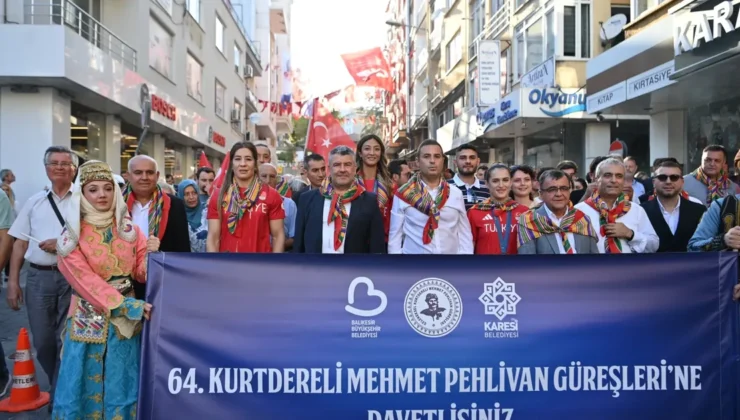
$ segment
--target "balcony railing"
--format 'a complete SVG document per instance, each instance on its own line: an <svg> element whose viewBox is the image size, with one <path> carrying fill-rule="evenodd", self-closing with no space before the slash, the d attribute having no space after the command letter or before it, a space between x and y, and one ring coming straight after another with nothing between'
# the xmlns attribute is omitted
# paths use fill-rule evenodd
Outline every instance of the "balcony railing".
<svg viewBox="0 0 740 420"><path fill-rule="evenodd" d="M62 25L66 26L113 58L123 63L125 67L133 71L137 70L137 51L129 45L102 24L69 0L63 0L58 3L40 3L32 1L24 5L24 23L35 25Z"/></svg>
<svg viewBox="0 0 740 420"><path fill-rule="evenodd" d="M247 87L246 90L247 93L246 98L247 105L256 112L259 111L258 106L258 100L255 94Z"/></svg>
<svg viewBox="0 0 740 420"><path fill-rule="evenodd" d="M223 0L228 9L243 35L247 39L247 43L257 62L257 67L261 69L261 62L260 57L259 46L256 42L251 39L242 22L240 17L238 16L234 7L230 0ZM236 4L236 6L243 7L241 4Z"/></svg>
<svg viewBox="0 0 740 420"><path fill-rule="evenodd" d="M486 23L484 30L479 38L484 39L498 39L509 29L510 13L510 4L513 0L504 0L500 5L498 10L494 12L490 18Z"/></svg>
<svg viewBox="0 0 740 420"><path fill-rule="evenodd" d="M434 26L433 24L434 28L430 35L430 50L433 56L439 48L444 34L443 31L443 20L440 16L439 18L435 19Z"/></svg>

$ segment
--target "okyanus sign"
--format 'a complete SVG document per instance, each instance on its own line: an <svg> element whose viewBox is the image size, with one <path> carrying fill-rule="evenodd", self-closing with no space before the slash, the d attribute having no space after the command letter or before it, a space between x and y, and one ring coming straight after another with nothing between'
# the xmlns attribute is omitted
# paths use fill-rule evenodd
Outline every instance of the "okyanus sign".
<svg viewBox="0 0 740 420"><path fill-rule="evenodd" d="M562 117L573 113L586 111L586 91L570 93L566 93L556 89L548 88L543 89L532 89L527 96L530 104L538 106L540 111L547 116L555 118Z"/></svg>
<svg viewBox="0 0 740 420"><path fill-rule="evenodd" d="M668 419L738 420L738 305L731 300L733 285L737 283L737 255L732 253L519 256L331 255L264 254L197 254L159 253L150 255L147 300L153 304L152 320L145 324L138 416L142 420L198 419L345 420L530 420L553 419L645 420Z"/></svg>

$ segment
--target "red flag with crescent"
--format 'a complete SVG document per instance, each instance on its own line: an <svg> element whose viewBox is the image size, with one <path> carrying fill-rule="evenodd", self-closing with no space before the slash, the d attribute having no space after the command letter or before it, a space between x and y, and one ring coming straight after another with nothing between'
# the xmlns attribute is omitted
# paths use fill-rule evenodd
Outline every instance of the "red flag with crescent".
<svg viewBox="0 0 740 420"><path fill-rule="evenodd" d="M308 131L306 143L306 150L323 156L328 165L328 156L330 151L338 146L346 146L356 151L356 144L348 134L344 130L339 122L316 98L313 105L313 111L311 121L311 125Z"/></svg>
<svg viewBox="0 0 740 420"><path fill-rule="evenodd" d="M358 86L366 86L375 87L389 91L393 90L393 82L391 75L390 67L380 47L370 49L341 55L348 71L355 81Z"/></svg>
<svg viewBox="0 0 740 420"><path fill-rule="evenodd" d="M206 155L204 151L201 151L201 155L200 153L198 168L206 167L211 168L212 168L212 166L208 160Z"/></svg>

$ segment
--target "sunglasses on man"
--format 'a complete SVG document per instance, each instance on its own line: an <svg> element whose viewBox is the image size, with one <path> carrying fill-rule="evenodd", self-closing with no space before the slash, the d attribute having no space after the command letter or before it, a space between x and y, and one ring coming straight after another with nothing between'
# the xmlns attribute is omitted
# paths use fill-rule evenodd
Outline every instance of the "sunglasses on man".
<svg viewBox="0 0 740 420"><path fill-rule="evenodd" d="M674 174L671 175L659 174L661 175L656 175L652 178L656 179L661 182L666 182L669 178L671 182L675 182L679 181L682 177L683 176Z"/></svg>

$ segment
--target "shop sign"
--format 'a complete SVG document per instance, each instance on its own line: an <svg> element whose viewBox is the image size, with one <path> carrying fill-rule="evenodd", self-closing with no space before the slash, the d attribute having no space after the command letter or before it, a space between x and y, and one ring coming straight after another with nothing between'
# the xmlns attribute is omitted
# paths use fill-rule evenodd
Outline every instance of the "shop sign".
<svg viewBox="0 0 740 420"><path fill-rule="evenodd" d="M224 136L214 131L212 135L212 142L220 146L225 147L226 145L226 140Z"/></svg>
<svg viewBox="0 0 740 420"><path fill-rule="evenodd" d="M624 81L619 83L592 95L589 95L587 101L587 112L592 114L600 111L606 108L616 105L625 101L626 99L626 85Z"/></svg>
<svg viewBox="0 0 740 420"><path fill-rule="evenodd" d="M501 125L511 120L516 118L520 115L519 98L520 91L515 91L515 92L507 96L496 104L485 111L478 114L476 119L478 124L486 128L486 129Z"/></svg>
<svg viewBox="0 0 740 420"><path fill-rule="evenodd" d="M478 70L479 74L478 89L479 105L492 105L501 99L501 77L500 46L500 42L496 40L480 40L478 47Z"/></svg>
<svg viewBox="0 0 740 420"><path fill-rule="evenodd" d="M151 106L153 111L161 115L170 120L175 121L177 116L177 108L173 105L156 95L151 95Z"/></svg>
<svg viewBox="0 0 740 420"><path fill-rule="evenodd" d="M730 0L726 0L719 3L709 10L698 11L690 13L674 18L674 55L678 56L685 52L691 51L695 48L699 47L701 43L706 44L720 37L724 34L728 34L734 31L740 27L740 21L738 18L738 11Z"/></svg>
<svg viewBox="0 0 740 420"><path fill-rule="evenodd" d="M670 85L676 82L669 79L674 70L674 60L671 61L647 71L639 75L627 80L627 99L632 99Z"/></svg>
<svg viewBox="0 0 740 420"><path fill-rule="evenodd" d="M529 103L538 107L541 112L547 116L555 118L563 117L570 114L586 111L586 93L582 88L573 93L566 93L559 89L549 88L543 89L535 89L531 90L528 96Z"/></svg>
<svg viewBox="0 0 740 420"><path fill-rule="evenodd" d="M552 57L533 69L523 76L520 83L522 87L526 88L549 87L554 85L554 80L555 62L554 57Z"/></svg>

